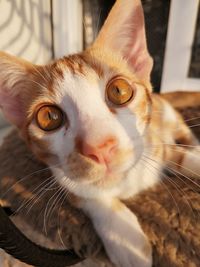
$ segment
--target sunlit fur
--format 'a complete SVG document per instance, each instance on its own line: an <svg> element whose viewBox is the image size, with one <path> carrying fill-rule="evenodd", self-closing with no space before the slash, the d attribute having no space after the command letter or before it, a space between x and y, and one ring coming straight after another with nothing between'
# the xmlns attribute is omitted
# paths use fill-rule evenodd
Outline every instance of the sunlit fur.
<svg viewBox="0 0 200 267"><path fill-rule="evenodd" d="M171 166L185 174L196 175L200 174L197 157L198 147L190 148L181 146L176 144L184 144L190 146L198 145L197 141L181 117L162 96L153 94L149 78L152 66L152 60L147 51L142 9L139 0L126 0L126 6L122 0L118 0L93 46L79 54L64 57L46 66L36 66L2 52L0 54L0 104L7 119L18 127L22 137L38 158L50 166L56 178L63 187L79 199L76 203L86 212L93 222L95 228L100 237L111 260L119 267L152 267L151 247L135 216L121 201L129 198L160 181L162 177L161 173L163 166ZM39 128L35 119L35 114L39 106L48 103L55 104L61 108L66 117L65 124L60 128L51 132L45 132ZM134 92L132 100L125 105L118 107L109 102L106 95L106 88L111 80L119 77L126 80L132 87ZM111 160L107 166L97 162L83 153L84 144L99 148L105 145L105 141L116 144ZM151 171L153 163L157 163L153 172ZM116 16L120 14L121 20L116 20ZM194 171L190 171L191 162Z"/></svg>

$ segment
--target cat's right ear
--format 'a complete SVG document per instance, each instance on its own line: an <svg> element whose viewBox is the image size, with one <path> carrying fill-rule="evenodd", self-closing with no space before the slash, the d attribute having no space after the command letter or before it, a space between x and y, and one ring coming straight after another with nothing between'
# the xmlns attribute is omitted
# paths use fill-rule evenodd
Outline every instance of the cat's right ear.
<svg viewBox="0 0 200 267"><path fill-rule="evenodd" d="M95 47L111 50L112 52L120 54L128 63L134 73L140 78L144 80L149 81L153 63L152 59L148 52L146 40L144 18L142 6L140 0L117 0L110 12L102 28L93 45Z"/></svg>
<svg viewBox="0 0 200 267"><path fill-rule="evenodd" d="M31 78L33 65L26 61L10 55L4 52L0 52L0 107L3 113L7 120L18 127L22 127L25 119L25 111L26 101L27 97L30 97L30 92L28 92L28 82Z"/></svg>

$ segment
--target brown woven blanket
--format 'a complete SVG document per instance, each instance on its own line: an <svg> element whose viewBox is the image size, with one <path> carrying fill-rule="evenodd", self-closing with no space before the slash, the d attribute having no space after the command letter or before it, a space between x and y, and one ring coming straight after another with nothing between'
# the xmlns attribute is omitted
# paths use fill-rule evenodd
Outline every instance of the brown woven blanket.
<svg viewBox="0 0 200 267"><path fill-rule="evenodd" d="M6 137L0 151L0 198L3 203L9 206L19 214L13 218L21 229L27 233L34 240L46 246L58 248L74 248L76 252L87 257L94 259L104 258L104 252L100 241L94 231L90 221L81 211L71 207L64 195L58 196L57 191L58 185L53 183L49 184L51 173L42 163L38 162L18 136L17 132L14 131ZM153 248L154 267L200 267L200 180L188 180L183 177L172 177L171 175L170 179L163 179L162 183L138 195L127 204L138 216L145 232L151 241ZM185 118L192 127L196 134L200 137L200 127L194 126L200 123L200 119L191 120L191 118L200 117L200 108L189 108L181 111ZM6 265L10 260L6 260L3 266L23 266L14 261L11 265ZM93 261L83 266L103 266L100 262L96 265Z"/></svg>

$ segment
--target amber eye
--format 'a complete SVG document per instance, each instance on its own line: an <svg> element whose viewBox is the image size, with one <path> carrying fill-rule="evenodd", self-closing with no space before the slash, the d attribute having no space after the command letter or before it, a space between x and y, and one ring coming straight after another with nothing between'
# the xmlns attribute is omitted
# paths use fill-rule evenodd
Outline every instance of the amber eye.
<svg viewBox="0 0 200 267"><path fill-rule="evenodd" d="M46 131L50 131L58 129L62 125L64 121L64 117L63 113L57 106L51 105L45 105L41 107L40 107L36 114L36 121L38 125L42 130Z"/></svg>
<svg viewBox="0 0 200 267"><path fill-rule="evenodd" d="M133 88L131 86L128 82L123 79L117 79L115 80L114 80L108 85L107 90L107 96L110 102L111 101L113 104L118 105L123 105L129 102L132 98L134 94Z"/></svg>

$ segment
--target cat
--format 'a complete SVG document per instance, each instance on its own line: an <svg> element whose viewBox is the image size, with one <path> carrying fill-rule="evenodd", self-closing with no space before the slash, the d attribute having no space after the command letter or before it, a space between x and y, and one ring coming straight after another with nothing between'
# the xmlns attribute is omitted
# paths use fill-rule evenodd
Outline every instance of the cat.
<svg viewBox="0 0 200 267"><path fill-rule="evenodd" d="M64 57L44 66L38 66L10 55L4 52L0 52L0 105L5 117L18 128L22 137L36 156L50 167L56 179L75 199L73 204L80 208L88 215L104 245L107 254L112 263L118 267L152 267L152 248L135 214L130 211L124 202L138 193L159 182L162 178L162 170L164 166L174 169L186 175L194 176L200 173L198 161L198 142L181 117L161 95L153 94L150 79L153 62L147 48L143 12L140 0L117 0L107 18L99 34L91 47L80 53Z"/></svg>

